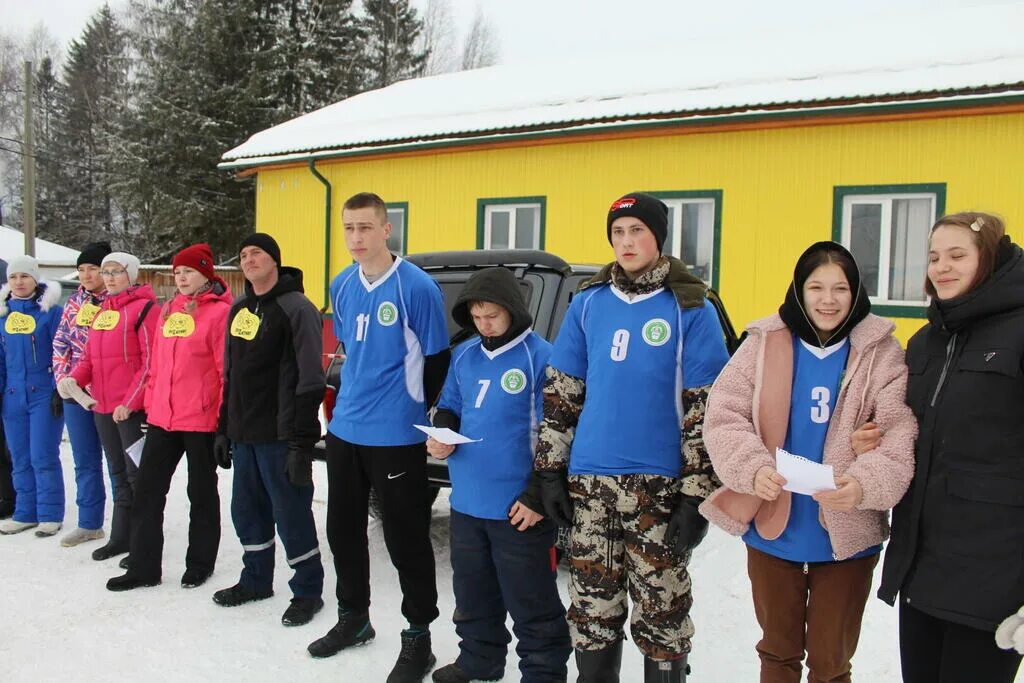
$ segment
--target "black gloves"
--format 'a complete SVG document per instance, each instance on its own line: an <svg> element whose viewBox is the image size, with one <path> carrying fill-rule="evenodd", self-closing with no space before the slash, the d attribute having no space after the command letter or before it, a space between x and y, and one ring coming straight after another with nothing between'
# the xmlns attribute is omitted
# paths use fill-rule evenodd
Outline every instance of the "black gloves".
<svg viewBox="0 0 1024 683"><path fill-rule="evenodd" d="M63 400L57 391L55 389L51 398L50 410L53 416L58 418L63 416Z"/></svg>
<svg viewBox="0 0 1024 683"><path fill-rule="evenodd" d="M224 469L231 469L231 451L230 442L227 436L223 434L216 434L213 447L214 457L218 465Z"/></svg>
<svg viewBox="0 0 1024 683"><path fill-rule="evenodd" d="M567 479L565 471L535 471L534 475L540 482L540 495L545 515L561 527L571 527L573 516L573 506L569 495Z"/></svg>
<svg viewBox="0 0 1024 683"><path fill-rule="evenodd" d="M704 538L708 529L708 520L703 517L697 509L702 500L696 497L684 496L670 515L666 532L666 544L678 554L683 554L693 550Z"/></svg>
<svg viewBox="0 0 1024 683"><path fill-rule="evenodd" d="M293 486L300 487L308 486L312 485L312 453L310 449L292 445L289 447L286 458L286 469L288 480Z"/></svg>

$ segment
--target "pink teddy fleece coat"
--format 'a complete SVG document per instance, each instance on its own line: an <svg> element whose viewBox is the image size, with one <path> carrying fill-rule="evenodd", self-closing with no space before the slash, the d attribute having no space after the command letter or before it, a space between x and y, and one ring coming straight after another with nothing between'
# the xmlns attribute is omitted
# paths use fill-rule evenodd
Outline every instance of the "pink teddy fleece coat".
<svg viewBox="0 0 1024 683"><path fill-rule="evenodd" d="M822 509L819 519L829 535L836 560L842 560L881 543L889 536L888 511L902 498L912 480L917 423L905 400L907 373L903 350L893 336L894 324L870 314L849 333L850 350L847 367L826 436L823 463L833 466L836 477L846 473L856 479L863 489L863 498L855 509L847 512ZM793 368L793 335L777 314L749 325L750 336L722 371L710 393L704 425L704 440L716 473L724 484L700 506L700 512L710 521L731 534L744 535L752 521L764 539L778 539L788 523L791 494L784 490L774 502L765 501L754 494L754 475L763 466L775 466L775 450L785 442L789 418ZM851 433L870 419L878 424L883 435L877 448L857 456L851 445Z"/></svg>

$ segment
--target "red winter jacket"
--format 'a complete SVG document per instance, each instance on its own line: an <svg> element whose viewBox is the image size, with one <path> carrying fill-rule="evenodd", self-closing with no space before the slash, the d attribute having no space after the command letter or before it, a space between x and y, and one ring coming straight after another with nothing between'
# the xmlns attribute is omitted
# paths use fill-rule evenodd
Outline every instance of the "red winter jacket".
<svg viewBox="0 0 1024 683"><path fill-rule="evenodd" d="M86 346L85 355L70 374L82 387L88 386L97 403L93 410L99 413L112 413L117 406L124 405L134 412L144 407L145 390L151 363L151 350L159 315L159 308L154 291L148 284L131 287L115 295L108 295L94 321ZM141 323L137 324L144 311L145 315Z"/></svg>
<svg viewBox="0 0 1024 683"><path fill-rule="evenodd" d="M147 422L168 431L214 432L217 426L223 390L225 335L232 298L224 281L216 277L212 289L195 297L192 311L187 310L194 297L178 294L162 308L153 349L153 363L146 394Z"/></svg>

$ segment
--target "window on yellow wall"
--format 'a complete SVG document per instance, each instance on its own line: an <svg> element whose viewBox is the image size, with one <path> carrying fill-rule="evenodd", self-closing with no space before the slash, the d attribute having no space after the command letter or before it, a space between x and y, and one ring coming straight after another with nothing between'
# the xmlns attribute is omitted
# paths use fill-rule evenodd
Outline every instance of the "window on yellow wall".
<svg viewBox="0 0 1024 683"><path fill-rule="evenodd" d="M713 279L716 201L712 198L702 199L682 199L662 198L668 208L668 235L663 248L663 253L674 256L684 262L692 273L710 285Z"/></svg>
<svg viewBox="0 0 1024 683"><path fill-rule="evenodd" d="M886 306L922 309L928 303L924 288L927 267L928 231L944 207L944 186L912 186L887 186L871 193L872 188L837 188L837 200L841 189L841 210L839 241L853 253L860 269L863 283L873 303ZM899 315L902 311L892 310L889 314Z"/></svg>
<svg viewBox="0 0 1024 683"><path fill-rule="evenodd" d="M484 249L541 249L541 204L502 204L500 205L486 205L484 217Z"/></svg>
<svg viewBox="0 0 1024 683"><path fill-rule="evenodd" d="M407 218L408 210L408 205L404 203L387 204L387 217L388 221L392 226L392 231L387 242L388 249L393 253L401 255L406 255Z"/></svg>

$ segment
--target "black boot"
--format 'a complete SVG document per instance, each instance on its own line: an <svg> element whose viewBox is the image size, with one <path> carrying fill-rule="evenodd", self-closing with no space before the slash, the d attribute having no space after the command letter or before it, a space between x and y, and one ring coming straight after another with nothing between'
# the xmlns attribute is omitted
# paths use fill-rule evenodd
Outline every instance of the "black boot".
<svg viewBox="0 0 1024 683"><path fill-rule="evenodd" d="M618 683L622 656L622 640L601 650L576 650L575 654L578 672L577 683Z"/></svg>
<svg viewBox="0 0 1024 683"><path fill-rule="evenodd" d="M109 591L120 592L131 590L142 587L150 587L159 585L162 579L158 577L147 579L133 576L129 573L121 576L112 578L107 582L106 586Z"/></svg>
<svg viewBox="0 0 1024 683"><path fill-rule="evenodd" d="M360 613L350 610L339 610L339 619L336 625L330 629L326 635L310 644L307 649L310 655L317 658L330 657L344 649L349 647L366 643L375 637L375 633L366 613Z"/></svg>
<svg viewBox="0 0 1024 683"><path fill-rule="evenodd" d="M432 651L430 631L418 628L402 630L401 635L402 647L394 667L387 678L385 683L420 683L436 664L436 658Z"/></svg>
<svg viewBox="0 0 1024 683"><path fill-rule="evenodd" d="M656 661L645 657L644 678L644 683L685 683L689 672L686 655L678 659L666 661Z"/></svg>
<svg viewBox="0 0 1024 683"><path fill-rule="evenodd" d="M114 506L110 535L107 544L93 551L92 556L93 560L102 561L129 552L130 528L130 508Z"/></svg>

